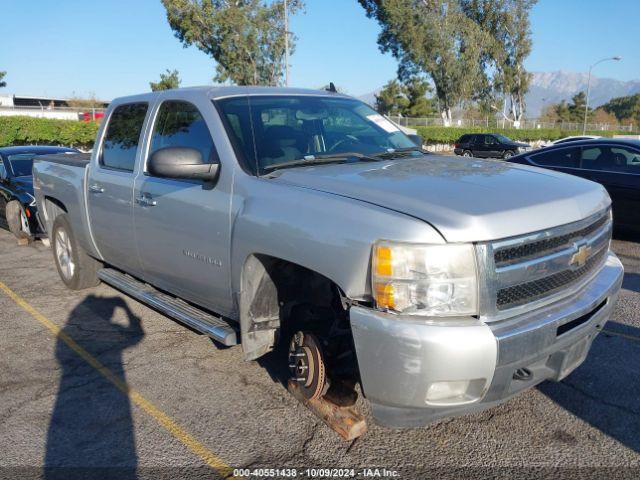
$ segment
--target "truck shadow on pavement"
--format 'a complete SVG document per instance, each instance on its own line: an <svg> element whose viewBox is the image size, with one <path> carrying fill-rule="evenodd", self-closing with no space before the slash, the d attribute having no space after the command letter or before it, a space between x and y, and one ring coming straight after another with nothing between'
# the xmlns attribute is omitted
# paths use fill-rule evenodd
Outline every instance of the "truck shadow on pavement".
<svg viewBox="0 0 640 480"><path fill-rule="evenodd" d="M103 478L136 479L137 458L134 432L129 397L125 395L76 353L58 336L56 347L56 357L61 369L61 376L55 404L49 426L46 446L44 479ZM133 313L120 296L102 297L91 294L72 310L62 331L73 339L119 378L125 379L122 351L139 343L144 335L140 318ZM125 326L116 319L117 310L122 310L127 318Z"/></svg>
<svg viewBox="0 0 640 480"><path fill-rule="evenodd" d="M635 452L640 452L640 382L638 382L638 365L640 365L640 328L609 321L605 326L605 330L597 337L587 358L583 364L560 383L546 382L538 386L539 390L560 406Z"/></svg>

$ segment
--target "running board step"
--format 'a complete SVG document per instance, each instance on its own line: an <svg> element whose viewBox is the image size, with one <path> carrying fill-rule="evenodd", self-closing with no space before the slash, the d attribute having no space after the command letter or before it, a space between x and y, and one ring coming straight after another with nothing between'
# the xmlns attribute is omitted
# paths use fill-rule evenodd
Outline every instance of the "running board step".
<svg viewBox="0 0 640 480"><path fill-rule="evenodd" d="M227 346L237 345L237 333L227 322L220 318L197 308L180 299L161 292L153 287L117 270L109 268L104 268L98 271L98 277L104 282L134 298L158 310L167 316L179 321Z"/></svg>

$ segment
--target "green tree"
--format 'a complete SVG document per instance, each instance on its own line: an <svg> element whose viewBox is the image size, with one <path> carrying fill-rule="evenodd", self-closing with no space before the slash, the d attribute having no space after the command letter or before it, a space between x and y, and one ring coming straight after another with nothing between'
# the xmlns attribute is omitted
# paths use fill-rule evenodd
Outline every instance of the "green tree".
<svg viewBox="0 0 640 480"><path fill-rule="evenodd" d="M625 122L632 121L636 125L640 125L640 94L635 94L635 95L619 97L611 99L610 101L600 107L601 108L608 113L615 115L616 119L621 122Z"/></svg>
<svg viewBox="0 0 640 480"><path fill-rule="evenodd" d="M410 103L405 96L402 85L395 79L388 82L379 93L375 95L376 100L375 107L378 112L384 115L392 115L396 116L403 113Z"/></svg>
<svg viewBox="0 0 640 480"><path fill-rule="evenodd" d="M4 81L4 77L6 76L6 71L0 71L0 88L6 87L6 81Z"/></svg>
<svg viewBox="0 0 640 480"><path fill-rule="evenodd" d="M584 91L581 91L572 97L571 105L570 103L567 108L568 114L567 120L574 122L581 122L584 120L584 116L586 101L586 95Z"/></svg>
<svg viewBox="0 0 640 480"><path fill-rule="evenodd" d="M569 108L566 101L562 100L561 102L553 106L554 113L559 121L569 121L570 117Z"/></svg>
<svg viewBox="0 0 640 480"><path fill-rule="evenodd" d="M156 91L173 89L180 88L181 80L179 76L179 72L176 70L172 70L167 69L165 73L160 73L160 80L157 82L150 82L149 84L152 91Z"/></svg>
<svg viewBox="0 0 640 480"><path fill-rule="evenodd" d="M481 66L484 72L493 71L493 78L485 83L481 93L484 97L498 95L504 98L507 103L508 111L507 119L518 128L526 110L525 95L529 88L531 76L524 67L524 62L531 52L532 45L529 12L538 0L460 0L462 9L469 18L478 24L481 29L489 34L491 38L481 60Z"/></svg>
<svg viewBox="0 0 640 480"><path fill-rule="evenodd" d="M425 79L417 77L413 77L403 83L403 89L408 102L408 104L404 110L403 115L410 117L424 117L432 115L434 111L433 103L431 99L427 98L427 94L431 89L429 84Z"/></svg>
<svg viewBox="0 0 640 480"><path fill-rule="evenodd" d="M186 46L194 45L215 60L217 64L214 80L218 82L228 81L240 85L278 85L282 83L285 64L285 36L289 35L290 50L293 51L294 38L285 29L284 1L265 3L259 0L161 0L167 12L167 19L176 37ZM303 0L288 0L287 6L290 15L303 8Z"/></svg>
<svg viewBox="0 0 640 480"><path fill-rule="evenodd" d="M584 117L584 113L586 101L586 94L582 90L572 97L570 104L563 100L556 104L548 105L543 112L541 118L550 121L558 121L582 123ZM589 109L589 114L591 114L593 110Z"/></svg>
<svg viewBox="0 0 640 480"><path fill-rule="evenodd" d="M480 63L486 47L490 41L489 35L464 13L458 0L359 0L368 17L376 19L383 29L378 38L378 43L382 52L390 52L399 62L399 78L404 79L421 74L429 76L433 82L442 117L445 125L451 125L452 108L464 101L475 96L482 84L484 76Z"/></svg>
<svg viewBox="0 0 640 480"><path fill-rule="evenodd" d="M413 77L402 83L395 79L388 82L379 93L375 95L376 99L376 110L385 115L400 115L410 117L423 117L431 115L434 113L432 101L425 96L430 90L429 83L422 78L416 77Z"/></svg>

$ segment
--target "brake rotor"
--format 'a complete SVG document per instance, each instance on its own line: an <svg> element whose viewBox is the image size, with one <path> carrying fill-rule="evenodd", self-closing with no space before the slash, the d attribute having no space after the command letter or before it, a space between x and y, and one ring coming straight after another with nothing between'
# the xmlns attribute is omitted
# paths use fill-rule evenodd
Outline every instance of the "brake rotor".
<svg viewBox="0 0 640 480"><path fill-rule="evenodd" d="M319 340L314 334L300 331L293 335L289 348L289 367L293 378L298 384L306 399L319 399L326 393L329 387L329 382L326 372L326 368Z"/></svg>

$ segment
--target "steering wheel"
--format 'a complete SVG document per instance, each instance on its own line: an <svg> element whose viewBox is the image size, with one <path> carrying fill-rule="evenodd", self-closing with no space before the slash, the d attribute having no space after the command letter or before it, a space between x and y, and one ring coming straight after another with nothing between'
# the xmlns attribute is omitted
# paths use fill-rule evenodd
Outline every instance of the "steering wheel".
<svg viewBox="0 0 640 480"><path fill-rule="evenodd" d="M351 135L347 135L346 138L339 140L328 149L329 152L333 152L341 145L348 143L359 143L359 140L355 137Z"/></svg>

